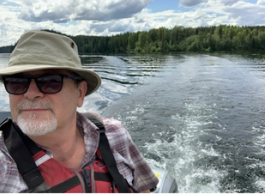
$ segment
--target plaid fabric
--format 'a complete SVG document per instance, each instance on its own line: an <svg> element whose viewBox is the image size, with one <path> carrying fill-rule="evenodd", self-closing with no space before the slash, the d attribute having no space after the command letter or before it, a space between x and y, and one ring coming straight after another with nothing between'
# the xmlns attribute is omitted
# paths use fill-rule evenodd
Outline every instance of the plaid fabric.
<svg viewBox="0 0 265 194"><path fill-rule="evenodd" d="M106 134L108 139L119 170L122 175L127 179L128 183L133 185L138 191L140 191L153 188L157 185L158 181L154 174L133 142L130 135L127 130L123 127L119 121L112 119L103 118L103 122L105 126L106 130ZM18 171L17 167L15 163L9 154L3 140L1 133L0 135L0 192L4 193L13 192L27 192L28 188ZM84 135L86 154L82 163L81 166L82 167L92 160L95 155L98 146L99 138L99 134L95 125L82 115L78 113L77 122L78 127ZM52 155L47 149L47 153L52 156Z"/></svg>

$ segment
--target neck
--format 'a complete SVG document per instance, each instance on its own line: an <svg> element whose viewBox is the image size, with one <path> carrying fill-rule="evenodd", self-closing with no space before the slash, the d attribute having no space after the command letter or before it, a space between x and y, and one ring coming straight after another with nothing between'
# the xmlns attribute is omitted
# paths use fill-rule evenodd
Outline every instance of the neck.
<svg viewBox="0 0 265 194"><path fill-rule="evenodd" d="M30 137L33 141L42 147L43 147L49 150L52 154L54 159L65 166L72 169L78 169L80 166L83 160L85 153L85 149L84 140L79 130L76 125L71 126L73 127L66 127L68 128L64 130L62 129L57 129L54 131L42 136L36 136Z"/></svg>

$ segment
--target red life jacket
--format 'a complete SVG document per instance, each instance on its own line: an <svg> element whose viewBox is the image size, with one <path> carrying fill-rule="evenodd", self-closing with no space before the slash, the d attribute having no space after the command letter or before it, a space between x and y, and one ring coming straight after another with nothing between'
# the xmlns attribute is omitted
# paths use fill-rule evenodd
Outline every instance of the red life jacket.
<svg viewBox="0 0 265 194"><path fill-rule="evenodd" d="M102 123L99 122L96 118L92 118L91 121L98 126L100 133L100 141L95 160L88 164L83 169L77 170L71 170L58 162L46 154L45 151L38 147L32 140L22 133L18 126L9 119L7 119L1 123L0 128L3 131L5 144L8 149L10 154L16 163L19 171L27 185L30 192L50 192L54 193L61 192L59 193L68 192L72 193L89 192L109 193L112 192L137 192L133 187L129 185L123 177L118 171L116 163L109 146L105 133L105 129Z"/></svg>
<svg viewBox="0 0 265 194"><path fill-rule="evenodd" d="M45 192L53 192L51 193L60 192L79 193L83 192L102 193L111 193L113 192L118 193L117 188L114 183L105 164L103 164L100 160L96 160L90 164L86 165L83 169L79 170L72 170L62 165L58 162L49 156L43 151L41 150L34 155L33 158L41 173L44 179L45 184L50 188ZM71 181L65 182L70 179Z"/></svg>

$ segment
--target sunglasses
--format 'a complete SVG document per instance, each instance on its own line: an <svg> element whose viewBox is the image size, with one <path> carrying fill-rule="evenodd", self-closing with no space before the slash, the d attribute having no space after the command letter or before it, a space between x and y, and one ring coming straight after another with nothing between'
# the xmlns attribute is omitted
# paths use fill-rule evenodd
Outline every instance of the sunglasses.
<svg viewBox="0 0 265 194"><path fill-rule="evenodd" d="M42 75L32 76L16 75L4 76L2 77L3 79L6 91L10 94L16 95L20 95L26 93L28 89L32 79L34 79L35 82L40 92L41 92L45 94L54 94L60 92L63 86L63 78L68 78L73 80L74 81L82 81L82 79L77 78L64 74L44 74Z"/></svg>

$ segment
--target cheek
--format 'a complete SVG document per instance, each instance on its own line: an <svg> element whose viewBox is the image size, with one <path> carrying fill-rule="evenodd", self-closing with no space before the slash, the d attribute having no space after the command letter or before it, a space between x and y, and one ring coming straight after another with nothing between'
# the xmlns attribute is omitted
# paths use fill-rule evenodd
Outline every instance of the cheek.
<svg viewBox="0 0 265 194"><path fill-rule="evenodd" d="M16 120L18 112L17 114L17 105L21 99L19 96L11 95L9 95L9 99L10 109L13 119Z"/></svg>
<svg viewBox="0 0 265 194"><path fill-rule="evenodd" d="M62 91L64 92L60 93L59 98L57 98L54 102L54 106L57 106L59 110L67 111L76 110L77 104L78 95L76 90L70 90L68 91ZM56 102L58 103L55 103Z"/></svg>
<svg viewBox="0 0 265 194"><path fill-rule="evenodd" d="M52 101L54 107L55 113L56 116L58 121L58 125L64 124L68 122L72 121L72 118L75 118L77 106L77 102L76 93L72 91L71 93L61 93L63 94L59 96L60 98L53 99L53 103Z"/></svg>

